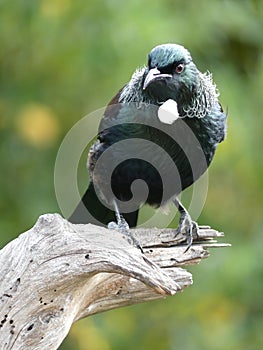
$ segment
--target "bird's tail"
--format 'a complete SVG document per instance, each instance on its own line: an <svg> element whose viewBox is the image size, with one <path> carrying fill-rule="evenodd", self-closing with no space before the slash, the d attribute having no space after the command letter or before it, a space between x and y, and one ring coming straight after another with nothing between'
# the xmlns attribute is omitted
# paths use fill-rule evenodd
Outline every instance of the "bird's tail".
<svg viewBox="0 0 263 350"><path fill-rule="evenodd" d="M68 220L73 223L80 224L85 224L90 223L102 226L106 225L110 222L116 220L115 212L104 206L98 197L95 190L92 181L87 190L83 196L80 202ZM137 223L138 215L138 210L130 213L123 213L123 216L129 225L129 227L135 227Z"/></svg>

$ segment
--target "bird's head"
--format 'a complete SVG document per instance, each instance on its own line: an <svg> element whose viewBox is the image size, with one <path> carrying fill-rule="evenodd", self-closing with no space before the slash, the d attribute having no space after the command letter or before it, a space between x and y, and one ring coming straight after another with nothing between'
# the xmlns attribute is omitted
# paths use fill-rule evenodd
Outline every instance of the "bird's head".
<svg viewBox="0 0 263 350"><path fill-rule="evenodd" d="M184 104L192 94L198 78L198 71L188 50L183 47L183 46L175 44L162 44L164 45L159 45L152 49L148 57L148 66L146 69L143 84L143 88L144 92L161 103L169 99L173 99L178 103Z"/></svg>
<svg viewBox="0 0 263 350"><path fill-rule="evenodd" d="M189 51L180 45L174 44L164 44L154 47L148 56L148 65L135 71L129 83L125 85L120 94L119 102L135 102L137 103L144 102L155 105L161 105L169 99L176 101L179 115L182 117L194 117L201 118L210 113L213 107L218 104L218 92L209 72L205 73L201 73L197 68L193 61Z"/></svg>

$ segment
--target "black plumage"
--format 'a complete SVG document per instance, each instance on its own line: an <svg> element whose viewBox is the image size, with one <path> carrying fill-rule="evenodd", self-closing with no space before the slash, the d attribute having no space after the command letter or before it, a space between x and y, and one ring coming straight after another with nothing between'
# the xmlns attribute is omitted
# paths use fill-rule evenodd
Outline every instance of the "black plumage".
<svg viewBox="0 0 263 350"><path fill-rule="evenodd" d="M190 53L182 46L174 44L166 44L155 47L149 55L148 65L135 71L131 79L117 94L109 104L101 121L97 140L90 150L88 162L91 182L80 203L69 220L76 223L84 223L88 222L105 225L115 219L116 202L120 211L130 227L136 226L140 204L145 203L158 207L172 199L177 205L181 214L179 229L188 236L192 237L192 232L197 226L191 222L189 215L183 206L176 198L179 193L193 183L205 172L213 157L217 146L225 137L226 123L226 117L218 100L218 93L209 73L201 73L193 62ZM161 122L158 116L159 109L168 100L175 101L177 105L178 118L171 124ZM147 184L148 194L142 182L136 182L139 178ZM109 168L116 165L112 172L109 180ZM138 185L133 189L132 184ZM165 157L163 152L170 156ZM190 237L189 243L193 242ZM174 171L175 166L178 172Z"/></svg>

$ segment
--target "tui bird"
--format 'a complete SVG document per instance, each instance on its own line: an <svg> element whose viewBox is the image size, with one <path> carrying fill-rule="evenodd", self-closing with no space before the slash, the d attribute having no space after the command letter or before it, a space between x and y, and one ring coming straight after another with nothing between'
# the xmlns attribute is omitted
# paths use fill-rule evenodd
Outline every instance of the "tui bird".
<svg viewBox="0 0 263 350"><path fill-rule="evenodd" d="M100 124L97 140L89 151L88 162L90 177L90 184L81 201L69 219L72 223L93 223L106 226L117 218L117 227L128 232L129 227L136 227L139 207L145 203L157 208L172 200L181 214L177 231L185 235L189 249L192 243L193 235L198 235L198 227L177 197L180 192L192 184L205 172L213 157L217 146L225 137L226 129L226 117L218 100L218 92L210 74L199 72L188 50L178 44L164 44L154 47L148 57L148 65L136 70L129 81L116 95L108 105ZM116 227L112 224L108 227Z"/></svg>

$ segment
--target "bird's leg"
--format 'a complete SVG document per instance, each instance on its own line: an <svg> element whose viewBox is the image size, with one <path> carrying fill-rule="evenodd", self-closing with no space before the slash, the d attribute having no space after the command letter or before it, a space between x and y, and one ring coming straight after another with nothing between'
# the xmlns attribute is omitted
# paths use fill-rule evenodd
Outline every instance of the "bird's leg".
<svg viewBox="0 0 263 350"><path fill-rule="evenodd" d="M185 251L186 253L191 246L193 241L193 237L197 237L198 239L198 233L199 231L198 224L191 219L190 215L186 209L178 199L176 198L174 201L174 203L177 207L180 213L180 216L179 223L176 235L180 233L186 236L187 247Z"/></svg>
<svg viewBox="0 0 263 350"><path fill-rule="evenodd" d="M120 213L119 209L115 200L113 200L113 203L116 217L117 223L112 221L108 224L108 228L117 230L122 233L126 235L127 237L136 248L140 249L141 252L144 253L142 248L140 244L137 239L133 236L129 230L129 225L122 215Z"/></svg>

